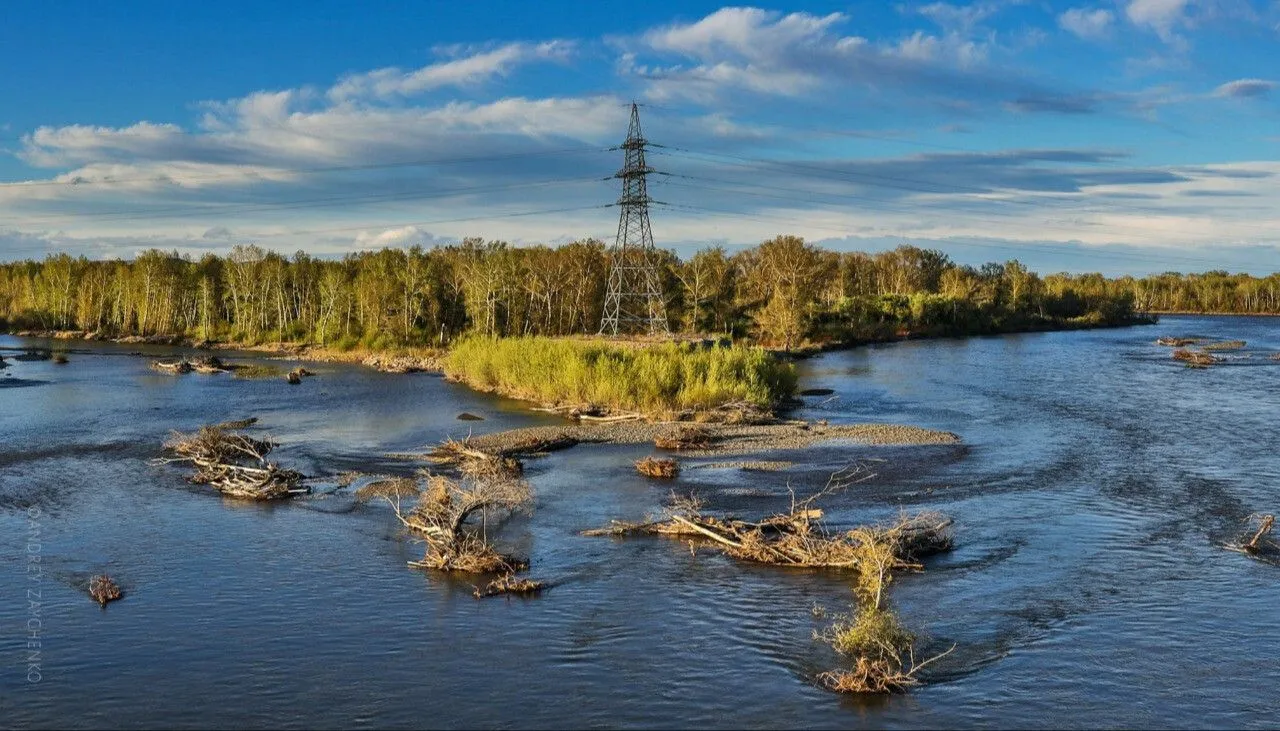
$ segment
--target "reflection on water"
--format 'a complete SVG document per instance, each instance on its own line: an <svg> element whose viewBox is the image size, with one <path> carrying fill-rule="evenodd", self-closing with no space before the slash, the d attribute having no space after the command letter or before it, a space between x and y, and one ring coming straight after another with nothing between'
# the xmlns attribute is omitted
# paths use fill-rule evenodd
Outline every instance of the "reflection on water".
<svg viewBox="0 0 1280 731"><path fill-rule="evenodd" d="M151 373L134 346L79 346L71 365L17 361L0 378L43 382L42 386L0 389L0 531L6 547L0 581L0 642L10 660L0 672L0 713L14 726L778 726L1261 726L1274 724L1276 568L1221 549L1252 512L1277 510L1280 469L1274 420L1280 365L1266 360L1280 345L1276 319L1168 318L1153 328L906 343L828 354L803 364L803 387L834 389L834 394L807 398L806 418L910 423L958 432L964 445L921 448L836 445L766 458L795 462L778 473L719 467L684 470L677 487L697 490L711 506L746 514L773 510L849 461L866 460L879 476L830 501L830 519L843 524L886 517L904 508L946 510L958 521L957 550L895 583L894 599L910 625L926 631L928 648L959 645L923 688L904 698L838 698L814 687L809 678L837 661L812 640L815 604L839 612L850 596L840 574L745 566L673 541L583 538L579 530L657 510L669 486L643 481L629 465L648 448L575 448L528 464L537 506L504 533L552 588L537 599L475 601L468 580L427 576L404 567L422 549L398 535L388 508L356 504L344 490L285 505L243 505L182 482L181 470L147 465L168 431L252 415L282 444L277 457L313 475L353 469L409 473L417 466L385 457L458 435L555 421L428 376L392 376L323 363L305 384ZM1176 365L1155 337L1186 334L1249 340L1249 359L1199 372ZM41 542L42 681L25 678L27 536L34 522ZM100 611L79 589L90 574L106 569L120 579L127 598ZM486 420L457 421L464 410ZM29 343L0 337L0 347Z"/></svg>

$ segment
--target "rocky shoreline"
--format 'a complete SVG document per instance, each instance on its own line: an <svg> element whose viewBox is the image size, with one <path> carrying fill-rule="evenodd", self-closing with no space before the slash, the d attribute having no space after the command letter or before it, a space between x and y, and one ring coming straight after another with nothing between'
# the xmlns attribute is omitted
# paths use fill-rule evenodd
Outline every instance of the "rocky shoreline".
<svg viewBox="0 0 1280 731"><path fill-rule="evenodd" d="M749 454L783 450L796 450L831 441L850 441L868 445L888 446L903 445L951 445L962 441L955 433L904 425L867 423L845 425L799 422L749 425L707 424L699 425L712 439L706 448L679 450L678 455L693 457L707 457ZM469 447L488 453L504 453L522 444L540 440L553 441L564 436L581 443L626 445L653 444L655 440L689 423L650 423L637 420L611 423L529 427L476 436L466 441Z"/></svg>

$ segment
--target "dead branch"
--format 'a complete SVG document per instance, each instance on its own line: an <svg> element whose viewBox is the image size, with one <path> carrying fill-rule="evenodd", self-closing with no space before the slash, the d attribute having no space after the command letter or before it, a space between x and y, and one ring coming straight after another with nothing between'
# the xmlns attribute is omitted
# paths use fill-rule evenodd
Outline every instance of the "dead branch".
<svg viewBox="0 0 1280 731"><path fill-rule="evenodd" d="M478 599L502 595L532 595L540 593L544 587L544 583L540 581L521 578L517 578L514 573L505 573L486 584L483 588L476 586L473 595Z"/></svg>
<svg viewBox="0 0 1280 731"><path fill-rule="evenodd" d="M816 500L847 488L872 476L865 468L858 466L836 474L820 491L803 499L792 497L789 511L750 521L728 516L707 515L696 497L673 496L664 520L633 523L614 521L608 527L585 532L584 535L668 535L700 538L710 541L730 556L746 561L800 567L855 568L868 560L868 545L885 547L875 554L889 556L891 560L884 570L917 569L922 558L951 548L950 519L930 513L901 517L890 524L861 527L841 532L830 531L820 522L824 512L814 504Z"/></svg>
<svg viewBox="0 0 1280 731"><path fill-rule="evenodd" d="M461 482L439 475L426 475L426 486L414 508L407 513L400 511L398 497L393 504L397 517L406 528L423 538L428 546L423 559L410 565L443 570L481 573L499 571L514 572L527 566L527 562L498 552L488 541L486 527L489 520L503 518L529 503L533 497L526 482L516 479L483 478L467 477ZM467 523L475 515L483 521L479 527Z"/></svg>
<svg viewBox="0 0 1280 731"><path fill-rule="evenodd" d="M280 499L310 492L303 484L303 475L293 470L281 468L265 458L276 447L273 442L236 433L220 426L205 426L193 434L174 433L163 446L175 456L153 460L153 464L188 463L196 467L196 472L188 479L193 483L210 485L225 495L240 498L260 500Z"/></svg>
<svg viewBox="0 0 1280 731"><path fill-rule="evenodd" d="M1256 556L1264 552L1280 550L1280 545L1270 540L1264 540L1274 526L1275 516L1271 514L1256 514L1249 517L1249 522L1257 521L1258 525L1249 541L1242 543L1235 543L1227 544L1223 547L1231 550Z"/></svg>

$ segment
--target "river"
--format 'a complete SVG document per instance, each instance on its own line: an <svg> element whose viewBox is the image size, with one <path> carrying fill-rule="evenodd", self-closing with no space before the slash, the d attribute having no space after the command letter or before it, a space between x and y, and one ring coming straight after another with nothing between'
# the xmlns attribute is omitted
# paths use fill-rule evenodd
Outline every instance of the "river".
<svg viewBox="0 0 1280 731"><path fill-rule="evenodd" d="M893 583L890 598L929 653L956 647L908 696L847 698L818 689L811 678L841 661L812 636L850 603L849 582L836 573L749 566L672 540L585 538L579 530L658 511L671 485L642 479L629 465L648 448L581 446L527 463L537 504L503 533L550 588L537 598L475 600L469 583L406 568L422 549L399 533L388 505L357 503L343 490L271 506L230 502L184 482L178 466L150 466L169 430L252 416L282 445L274 457L311 475L354 469L410 474L418 465L384 456L467 434L556 421L512 402L477 394L430 375L387 376L354 366L321 364L303 384L152 372L133 346L72 343L69 364L14 362L0 374L0 648L0 717L6 727L956 727L1273 727L1279 666L1280 568L1220 548L1240 535L1250 513L1280 511L1280 438L1275 427L1280 380L1280 319L1170 316L1150 327L900 343L826 354L801 364L803 388L833 388L833 396L807 397L803 418L912 424L957 432L960 446L876 447L841 444L770 456L797 463L785 472L746 471L690 459L674 488L697 491L711 508L751 514L772 512L843 465L862 461L878 476L826 501L829 521L845 525L890 517L902 510L941 510L956 519L956 549ZM1163 334L1245 339L1253 356L1202 371L1184 368L1152 341ZM118 578L127 596L102 610L83 593L88 577L104 570ZM3 349L47 343L0 336ZM464 410L486 420L457 421Z"/></svg>

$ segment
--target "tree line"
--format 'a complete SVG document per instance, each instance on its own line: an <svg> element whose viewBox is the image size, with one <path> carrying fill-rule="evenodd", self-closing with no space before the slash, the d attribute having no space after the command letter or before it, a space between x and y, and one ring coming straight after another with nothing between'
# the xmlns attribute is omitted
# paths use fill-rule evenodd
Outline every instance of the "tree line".
<svg viewBox="0 0 1280 731"><path fill-rule="evenodd" d="M7 329L82 330L111 335L182 334L196 339L252 343L277 340L321 343L341 348L444 344L466 332L499 335L559 335L593 333L598 330L610 261L609 249L600 241L585 240L558 246L520 246L469 238L458 245L351 253L340 259L320 259L299 251L290 258L255 246L236 246L226 257L208 254L198 258L152 249L131 260L95 261L59 253L42 260L0 264L0 321ZM713 246L682 260L671 252L659 251L668 318L673 330L751 338L789 347L808 341L879 339L905 334L958 335L1125 323L1140 309L1278 311L1276 280L1204 275L1109 279L1097 274L1039 276L1015 260L975 267L957 265L941 252L908 246L878 253L828 251L793 236L780 236L734 254Z"/></svg>

